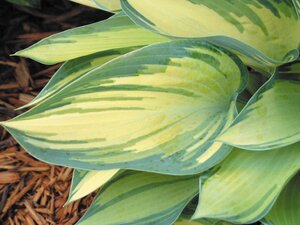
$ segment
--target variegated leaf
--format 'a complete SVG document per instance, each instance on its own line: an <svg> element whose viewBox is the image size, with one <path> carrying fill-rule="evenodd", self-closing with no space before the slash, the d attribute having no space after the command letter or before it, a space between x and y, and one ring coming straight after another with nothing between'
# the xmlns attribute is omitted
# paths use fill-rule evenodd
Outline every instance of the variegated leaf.
<svg viewBox="0 0 300 225"><path fill-rule="evenodd" d="M192 220L186 217L182 216L173 224L176 225L215 225L209 221L205 221L203 222Z"/></svg>
<svg viewBox="0 0 300 225"><path fill-rule="evenodd" d="M69 0L83 5L84 5L95 8L97 8L97 6L93 0Z"/></svg>
<svg viewBox="0 0 300 225"><path fill-rule="evenodd" d="M121 5L120 0L92 0L99 8L104 10L106 11L113 12L117 12L121 10Z"/></svg>
<svg viewBox="0 0 300 225"><path fill-rule="evenodd" d="M233 224L226 222L223 221L209 220L204 219L200 220L192 220L185 216L181 216L174 224L175 225L233 225Z"/></svg>
<svg viewBox="0 0 300 225"><path fill-rule="evenodd" d="M207 219L207 218L195 220L192 219L192 215L193 215L197 207L198 201L196 198L199 198L198 195L197 196L193 198L185 208L182 213L179 219L173 224L176 225L233 225L233 224L223 221L212 219Z"/></svg>
<svg viewBox="0 0 300 225"><path fill-rule="evenodd" d="M104 21L68 30L54 35L44 39L26 49L20 51L15 54L17 56L27 57L45 64L53 64L77 58L99 52L111 50L116 50L124 48L137 48L154 43L167 41L168 39L160 35L155 34L137 26L127 17L122 14L119 14Z"/></svg>
<svg viewBox="0 0 300 225"><path fill-rule="evenodd" d="M265 218L263 224L268 225L298 225L300 220L300 173L297 174L289 183L281 193L278 199L275 204Z"/></svg>
<svg viewBox="0 0 300 225"><path fill-rule="evenodd" d="M116 173L120 170L111 170L97 171L93 171L77 170L75 169L73 173L72 183L70 191L68 200L66 204L68 204L84 197L88 195L102 186L116 175Z"/></svg>
<svg viewBox="0 0 300 225"><path fill-rule="evenodd" d="M270 79L262 88L261 87L248 103L232 124L232 125L217 139L231 145L250 150L265 150L277 148L291 144L300 141L300 120L299 116L300 108L300 72L299 61L292 64L284 66L279 74Z"/></svg>
<svg viewBox="0 0 300 225"><path fill-rule="evenodd" d="M247 72L240 60L226 51L211 44L198 40L187 40L153 45L118 58L90 72L69 85L31 110L12 120L2 123L6 128L27 151L38 158L51 163L91 170L120 169L129 169L158 172L168 174L194 174L206 170L222 160L230 151L232 147L213 141L232 121L236 113L235 104L238 93L243 90L247 81Z"/></svg>
<svg viewBox="0 0 300 225"><path fill-rule="evenodd" d="M86 56L71 60L63 64L58 71L54 74L50 80L40 93L28 104L19 109L35 105L43 101L50 96L56 93L64 87L75 80L84 75L88 72L111 60L112 59L122 55L134 49L131 48L126 48L124 49L120 49L105 51Z"/></svg>
<svg viewBox="0 0 300 225"><path fill-rule="evenodd" d="M300 1L298 0L292 0L295 6L296 10L298 14L299 19L300 17ZM299 44L299 48L300 50L300 46Z"/></svg>
<svg viewBox="0 0 300 225"><path fill-rule="evenodd" d="M123 9L130 18L138 24L152 30L169 36L182 37L205 37L221 46L229 48L245 56L245 61L256 67L262 67L262 63L267 66L272 67L277 66L286 62L296 59L299 53L297 49L300 43L299 32L300 34L300 21L295 7L292 0L267 0L263 1L259 0L220 0L216 1L208 0L138 0L121 0Z"/></svg>
<svg viewBox="0 0 300 225"><path fill-rule="evenodd" d="M81 4L96 8L99 8L106 11L111 12L117 12L121 10L121 7L120 0L70 0L72 1Z"/></svg>
<svg viewBox="0 0 300 225"><path fill-rule="evenodd" d="M262 219L269 211L280 193L289 180L296 174L300 167L300 142L293 145L271 151L255 152L236 149L220 164L212 169L211 174L201 179L199 204L193 218L211 218L224 220L236 223L248 224Z"/></svg>
<svg viewBox="0 0 300 225"><path fill-rule="evenodd" d="M140 172L127 171L115 178L104 187L82 219L76 225L85 225L98 224L100 220L102 224L108 224L112 225L127 224L143 225L148 224L165 225L173 224L179 216L184 208L188 203L199 191L199 180L198 176L172 176Z"/></svg>

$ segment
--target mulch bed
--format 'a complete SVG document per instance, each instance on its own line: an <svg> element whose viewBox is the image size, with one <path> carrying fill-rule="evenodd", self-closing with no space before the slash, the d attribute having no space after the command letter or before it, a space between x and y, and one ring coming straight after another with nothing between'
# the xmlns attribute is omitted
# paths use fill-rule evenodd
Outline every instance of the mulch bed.
<svg viewBox="0 0 300 225"><path fill-rule="evenodd" d="M60 65L45 66L28 59L13 57L9 55L32 44L45 37L64 30L102 20L108 17L108 13L60 0L43 0L42 9L31 9L14 6L2 0L0 10L0 121L10 119L23 111L15 111L15 109L31 101L48 81ZM63 207L67 199L72 175L72 169L52 165L36 160L29 155L0 127L0 224L7 225L44 225L48 224L59 225L74 225L86 210L93 200L95 193L83 199Z"/></svg>

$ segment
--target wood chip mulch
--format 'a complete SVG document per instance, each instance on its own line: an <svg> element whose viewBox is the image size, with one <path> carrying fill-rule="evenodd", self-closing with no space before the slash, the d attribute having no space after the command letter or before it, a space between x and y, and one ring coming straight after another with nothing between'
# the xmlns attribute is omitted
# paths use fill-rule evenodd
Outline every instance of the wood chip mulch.
<svg viewBox="0 0 300 225"><path fill-rule="evenodd" d="M0 24L0 121L6 120L13 117L22 112L15 111L15 109L31 101L45 85L60 65L45 66L28 59L8 56L11 54L30 45L39 40L57 32L82 25L92 23L107 18L109 14L65 1L59 0L43 0L42 9L33 9L18 7L1 0L0 13L1 17ZM68 197L72 174L72 169L51 165L37 160L27 154L14 140L7 132L0 128L0 225L74 225L84 213L93 200L95 193L83 199L63 207Z"/></svg>
<svg viewBox="0 0 300 225"><path fill-rule="evenodd" d="M50 224L73 225L81 217L93 200L94 194L73 203L65 207L63 207L68 197L69 189L71 181L72 172L72 168L66 168L50 165L36 160L29 156L23 149L16 145L6 148L0 152L0 220L5 225L43 225Z"/></svg>
<svg viewBox="0 0 300 225"><path fill-rule="evenodd" d="M52 165L36 160L25 152L4 129L0 128L0 224L7 225L48 225L73 225L79 220L91 203L95 195L95 193L79 201L73 203L65 207L63 207L67 200L71 183L72 173L72 169ZM19 67L23 68L21 74L27 74L23 71L28 71L28 67L22 64L20 66L13 63L8 63L14 67L15 82L9 81L0 84L0 121L9 119L17 115L15 109L27 103L33 98L35 93L31 92L29 87L31 79L30 76L18 82L18 73Z"/></svg>

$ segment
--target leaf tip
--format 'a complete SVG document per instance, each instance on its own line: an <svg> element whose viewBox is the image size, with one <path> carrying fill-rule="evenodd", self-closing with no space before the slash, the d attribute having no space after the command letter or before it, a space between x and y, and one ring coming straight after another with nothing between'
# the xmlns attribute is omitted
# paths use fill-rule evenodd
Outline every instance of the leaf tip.
<svg viewBox="0 0 300 225"><path fill-rule="evenodd" d="M7 124L9 120L5 120L7 121L0 121L0 126L2 126L4 128L8 127L7 126Z"/></svg>
<svg viewBox="0 0 300 225"><path fill-rule="evenodd" d="M70 198L70 195L69 197L63 206L63 208L67 207L68 206L75 201L72 200L72 198Z"/></svg>
<svg viewBox="0 0 300 225"><path fill-rule="evenodd" d="M15 54L10 54L10 56L16 56L23 57L24 56L23 52L25 51L23 50L21 50L14 53Z"/></svg>

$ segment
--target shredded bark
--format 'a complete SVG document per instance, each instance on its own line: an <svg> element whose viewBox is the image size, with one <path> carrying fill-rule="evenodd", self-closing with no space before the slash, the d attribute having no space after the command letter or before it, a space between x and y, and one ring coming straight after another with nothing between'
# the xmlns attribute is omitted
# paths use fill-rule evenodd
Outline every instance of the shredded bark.
<svg viewBox="0 0 300 225"><path fill-rule="evenodd" d="M108 13L71 3L70 1L54 0L43 0L41 9L22 8L2 1L0 11L1 16L0 27L0 122L12 118L26 110L15 111L16 109L30 102L46 84L61 64L50 66L45 66L28 59L9 56L17 51L25 48L45 37L67 29L99 21L108 17ZM7 132L0 127L0 224L7 225L73 225L81 218L91 203L96 193L94 193L83 199L63 207L67 200L71 183L73 169L51 165L35 159L25 152Z"/></svg>

